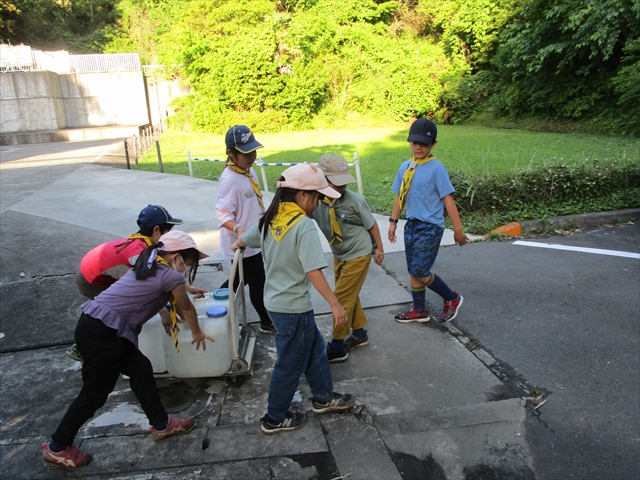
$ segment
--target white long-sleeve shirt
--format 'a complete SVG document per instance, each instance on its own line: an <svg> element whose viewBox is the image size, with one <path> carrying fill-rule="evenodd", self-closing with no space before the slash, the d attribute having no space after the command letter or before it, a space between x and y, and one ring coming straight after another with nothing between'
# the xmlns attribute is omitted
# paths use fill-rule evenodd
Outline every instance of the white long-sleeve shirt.
<svg viewBox="0 0 640 480"><path fill-rule="evenodd" d="M260 206L254 190L248 177L233 171L226 167L220 177L218 185L218 195L216 205L216 211L220 233L220 242L221 252L228 258L233 259L234 255L231 246L239 237L232 231L222 227L225 222L232 220L248 229L258 222L264 211ZM260 253L260 248L247 248L244 253L244 257L250 257ZM257 180L256 172L251 168L251 175Z"/></svg>

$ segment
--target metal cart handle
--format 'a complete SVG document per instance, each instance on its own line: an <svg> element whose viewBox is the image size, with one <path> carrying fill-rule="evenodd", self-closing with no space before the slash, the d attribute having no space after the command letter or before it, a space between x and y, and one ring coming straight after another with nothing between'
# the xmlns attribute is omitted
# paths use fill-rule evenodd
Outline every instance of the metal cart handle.
<svg viewBox="0 0 640 480"><path fill-rule="evenodd" d="M238 248L235 253L231 269L229 283L229 327L231 335L233 361L239 359L238 342L238 327L236 305L236 296L240 295L241 298L243 326L246 326L246 305L244 299L244 278L243 259L244 249ZM235 279L239 275L238 291L234 291Z"/></svg>

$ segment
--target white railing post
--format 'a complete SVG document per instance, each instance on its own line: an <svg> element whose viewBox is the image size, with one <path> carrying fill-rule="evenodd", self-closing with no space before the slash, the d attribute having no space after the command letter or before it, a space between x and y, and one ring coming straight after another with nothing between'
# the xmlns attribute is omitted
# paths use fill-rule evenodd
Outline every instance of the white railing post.
<svg viewBox="0 0 640 480"><path fill-rule="evenodd" d="M354 154L354 164L356 171L356 178L358 187L358 191L360 195L360 196L364 196L363 193L363 188L361 175L360 168L358 153L356 151Z"/></svg>
<svg viewBox="0 0 640 480"><path fill-rule="evenodd" d="M190 154L190 150L187 151L188 157L188 164L190 177L193 177L193 172L191 156Z"/></svg>
<svg viewBox="0 0 640 480"><path fill-rule="evenodd" d="M260 153L258 156L258 162L257 162L260 167L263 181L263 191L268 193L269 192L267 178L265 169L263 163L262 156Z"/></svg>

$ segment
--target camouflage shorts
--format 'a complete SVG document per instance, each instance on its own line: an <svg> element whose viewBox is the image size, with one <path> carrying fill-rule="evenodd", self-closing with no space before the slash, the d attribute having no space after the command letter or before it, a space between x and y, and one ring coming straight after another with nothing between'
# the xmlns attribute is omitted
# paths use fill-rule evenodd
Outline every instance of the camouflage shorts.
<svg viewBox="0 0 640 480"><path fill-rule="evenodd" d="M413 219L409 219L406 223L404 230L405 253L409 273L414 277L419 278L425 278L430 276L432 267L435 262L444 231L443 227Z"/></svg>

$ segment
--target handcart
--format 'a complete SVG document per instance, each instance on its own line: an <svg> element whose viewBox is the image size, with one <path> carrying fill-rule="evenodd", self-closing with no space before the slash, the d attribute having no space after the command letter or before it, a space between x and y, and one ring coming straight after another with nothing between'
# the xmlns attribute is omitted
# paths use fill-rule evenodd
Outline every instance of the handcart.
<svg viewBox="0 0 640 480"><path fill-rule="evenodd" d="M252 373L253 365L252 361L256 343L256 331L247 321L244 282L243 255L245 250L240 248L236 250L231 270L229 282L229 330L231 335L232 355L233 356L230 368L226 375L231 384L240 384L244 378ZM237 290L233 288L237 276L239 278Z"/></svg>
<svg viewBox="0 0 640 480"><path fill-rule="evenodd" d="M252 363L256 342L256 331L247 321L244 285L243 250L237 249L232 265L229 282L228 302L216 300L213 294L209 300L196 300L196 310L200 310L198 318L202 331L213 338L215 343L208 345L206 349L197 350L191 342L191 334L188 328L183 328L177 331L178 343L176 347L174 338L166 334L159 315L155 316L144 325L139 336L139 349L150 359L155 377L193 378L214 377L226 377L229 384L240 385L252 372Z"/></svg>

